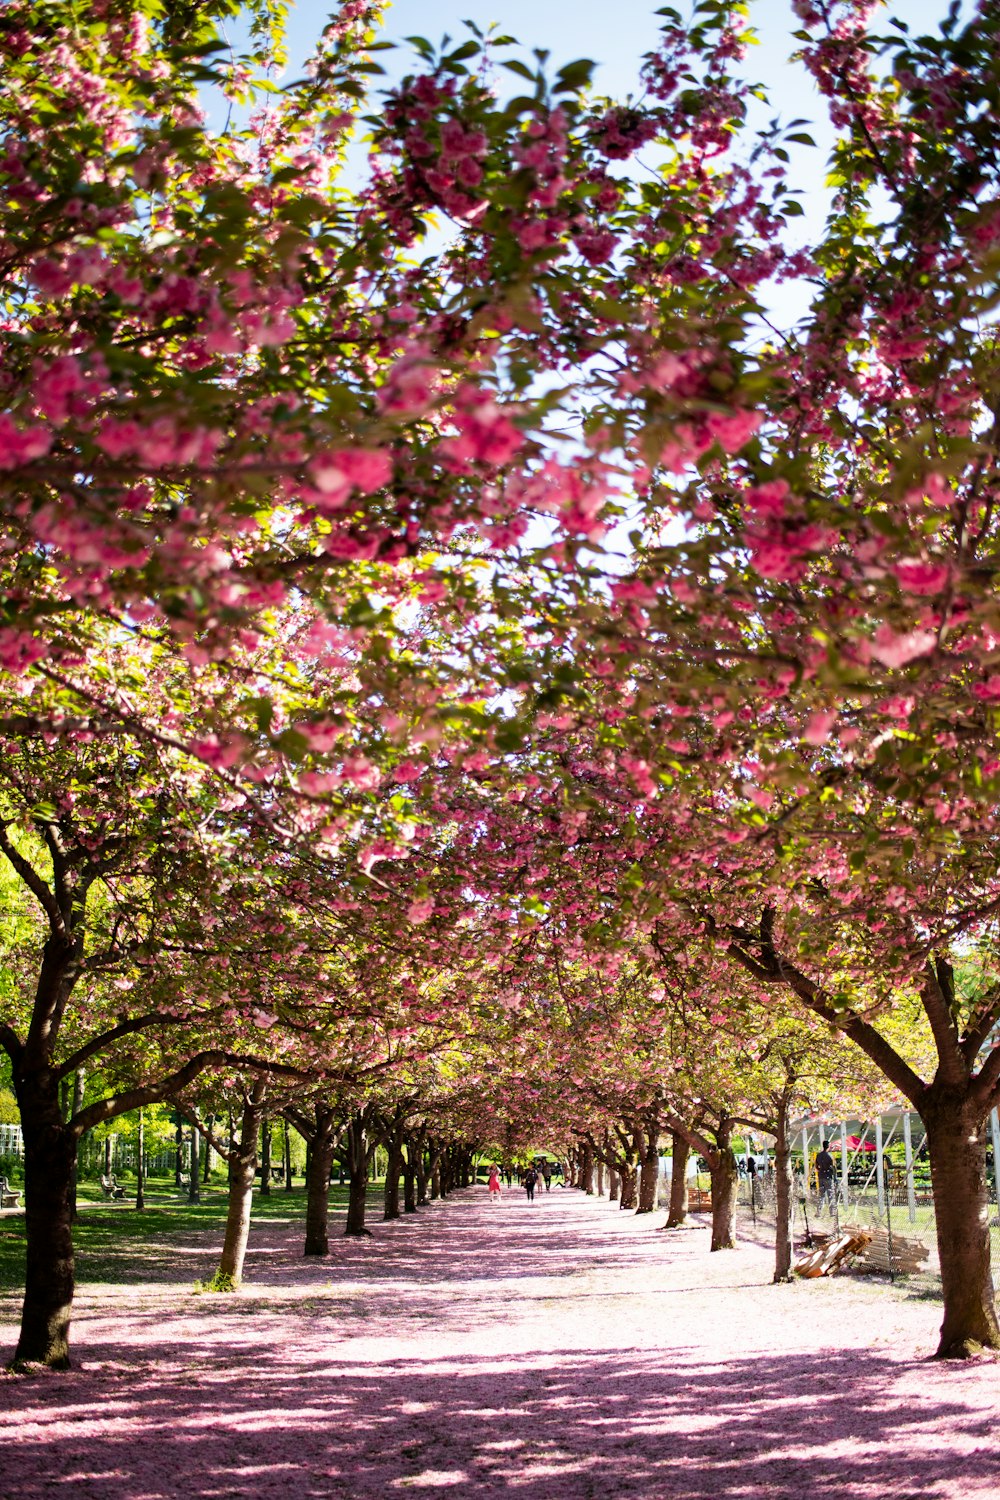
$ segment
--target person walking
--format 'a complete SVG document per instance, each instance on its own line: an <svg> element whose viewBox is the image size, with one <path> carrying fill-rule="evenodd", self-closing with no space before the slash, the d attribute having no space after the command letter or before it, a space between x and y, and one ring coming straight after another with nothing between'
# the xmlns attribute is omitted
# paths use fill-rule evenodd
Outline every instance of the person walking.
<svg viewBox="0 0 1000 1500"><path fill-rule="evenodd" d="M497 1167L495 1165L491 1167L488 1182L488 1189L491 1203L497 1203L501 1200L502 1192L501 1185Z"/></svg>
<svg viewBox="0 0 1000 1500"><path fill-rule="evenodd" d="M824 1140L821 1151L817 1154L815 1162L819 1191L818 1207L821 1211L825 1202L832 1215L835 1211L835 1163L829 1150L830 1140Z"/></svg>
<svg viewBox="0 0 1000 1500"><path fill-rule="evenodd" d="M526 1191L527 1201L532 1202L534 1199L534 1193L538 1178L538 1174L533 1167L529 1167L525 1173L523 1179L523 1185Z"/></svg>
<svg viewBox="0 0 1000 1500"><path fill-rule="evenodd" d="M544 1188L546 1193L550 1192L551 1188L552 1172L551 1164L545 1162L542 1167L542 1175L544 1183Z"/></svg>

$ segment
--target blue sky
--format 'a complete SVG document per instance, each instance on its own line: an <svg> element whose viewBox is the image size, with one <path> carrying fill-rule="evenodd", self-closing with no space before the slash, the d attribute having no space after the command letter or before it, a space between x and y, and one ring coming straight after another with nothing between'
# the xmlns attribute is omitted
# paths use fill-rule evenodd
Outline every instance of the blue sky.
<svg viewBox="0 0 1000 1500"><path fill-rule="evenodd" d="M400 43L399 52L378 55L390 78L411 68L414 55L403 39L410 34L424 35L437 46L445 32L458 40L468 35L461 22L468 17L484 30L492 21L519 40L529 55L532 48L549 49L552 67L583 56L598 62L594 85L603 93L619 98L636 91L641 57L656 45L661 19L656 16L657 0L517 0L393 0L386 13L383 39ZM803 240L819 233L827 206L824 164L833 137L826 123L824 104L802 66L788 61L798 44L792 34L799 24L792 15L790 0L751 0L751 20L760 44L749 49L745 65L746 76L767 86L771 108L760 113L758 125L777 114L784 121L803 117L812 123L817 150L797 149L793 152L793 185L803 190L806 217L798 223ZM320 0L301 0L291 8L289 27L289 67L286 78L295 77L325 21L330 8ZM894 14L906 22L913 34L936 30L948 7L947 0L900 0L884 8L885 21ZM682 15L690 10L690 0L672 0ZM876 30L883 33L889 28L879 19ZM963 10L971 10L971 0L964 0Z"/></svg>
<svg viewBox="0 0 1000 1500"><path fill-rule="evenodd" d="M601 63L595 79L601 91L618 96L635 88L639 58L655 45L660 23L650 0L614 0L611 4L592 0L394 0L386 14L385 39L398 40L416 32L437 43L444 33L463 37L462 18L472 19L482 28L494 21L530 48L548 48L557 64L585 55ZM797 46L791 34L796 28L789 0L758 0L751 4L752 23L760 35L761 45L753 50L747 68L768 85L783 115L818 116L821 105L802 69L788 65L788 54ZM290 17L290 39L293 62L301 62L322 25L329 7L314 0L299 0ZM884 11L906 21L913 32L934 29L947 10L947 0L901 0ZM672 0L683 15L690 6L683 0Z"/></svg>

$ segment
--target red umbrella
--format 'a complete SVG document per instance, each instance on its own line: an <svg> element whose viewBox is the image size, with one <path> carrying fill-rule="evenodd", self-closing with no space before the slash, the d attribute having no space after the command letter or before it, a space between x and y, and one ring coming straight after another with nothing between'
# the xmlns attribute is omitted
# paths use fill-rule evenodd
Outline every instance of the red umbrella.
<svg viewBox="0 0 1000 1500"><path fill-rule="evenodd" d="M871 1141L863 1140L857 1136L851 1135L846 1138L847 1147L852 1151L875 1152L877 1148L876 1144ZM831 1149L841 1149L843 1142L839 1139L831 1143Z"/></svg>

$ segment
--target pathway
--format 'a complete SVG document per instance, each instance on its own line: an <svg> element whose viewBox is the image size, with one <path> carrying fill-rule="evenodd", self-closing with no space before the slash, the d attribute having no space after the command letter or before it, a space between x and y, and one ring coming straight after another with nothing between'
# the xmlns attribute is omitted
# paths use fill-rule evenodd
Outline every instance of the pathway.
<svg viewBox="0 0 1000 1500"><path fill-rule="evenodd" d="M76 1372L0 1379L0 1495L9 1500L58 1495L115 1500L262 1497L380 1500L413 1491L431 1499L506 1494L525 1500L674 1500L884 1500L1000 1496L1000 1380L992 1363L942 1367L924 1363L940 1314L937 1306L883 1285L846 1279L771 1287L768 1251L753 1245L711 1257L705 1228L670 1234L607 1203L558 1188L532 1206L513 1192L496 1208L478 1188L391 1225L376 1224L371 1242L338 1241L328 1262L303 1262L300 1227L265 1226L256 1233L247 1286L237 1297L195 1297L190 1284L212 1264L204 1248L178 1268L178 1285L83 1289L75 1325Z"/></svg>

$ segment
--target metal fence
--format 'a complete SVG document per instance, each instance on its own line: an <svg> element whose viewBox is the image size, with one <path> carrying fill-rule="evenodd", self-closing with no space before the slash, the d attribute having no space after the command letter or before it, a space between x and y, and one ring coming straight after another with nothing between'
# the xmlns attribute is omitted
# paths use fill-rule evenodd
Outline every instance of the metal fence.
<svg viewBox="0 0 1000 1500"><path fill-rule="evenodd" d="M857 1229L872 1237L869 1248L853 1262L857 1270L905 1279L914 1295L940 1296L940 1267L938 1258L935 1215L929 1182L907 1183L901 1175L887 1170L881 1189L875 1179L858 1174L849 1181L846 1193L839 1182L832 1201L821 1199L813 1183L806 1189L801 1171L796 1173L793 1200L793 1230L797 1249L803 1246L811 1235L842 1234ZM741 1223L757 1224L767 1232L775 1228L775 1197L773 1180L766 1173L741 1178L739 1192ZM994 1284L1000 1290L1000 1214L994 1201L990 1222L991 1254Z"/></svg>

